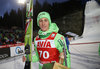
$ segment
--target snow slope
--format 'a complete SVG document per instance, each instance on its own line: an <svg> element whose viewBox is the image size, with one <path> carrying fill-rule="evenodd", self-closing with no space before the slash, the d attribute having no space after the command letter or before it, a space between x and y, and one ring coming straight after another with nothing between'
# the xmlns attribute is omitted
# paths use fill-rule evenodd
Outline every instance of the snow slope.
<svg viewBox="0 0 100 69"><path fill-rule="evenodd" d="M71 59L71 69L100 69L100 57L98 53L98 49L100 44L100 30L99 32L100 28L100 7L95 0L90 0L92 1L88 1L85 8L85 22L84 31L82 36L83 38L72 41L70 45Z"/></svg>

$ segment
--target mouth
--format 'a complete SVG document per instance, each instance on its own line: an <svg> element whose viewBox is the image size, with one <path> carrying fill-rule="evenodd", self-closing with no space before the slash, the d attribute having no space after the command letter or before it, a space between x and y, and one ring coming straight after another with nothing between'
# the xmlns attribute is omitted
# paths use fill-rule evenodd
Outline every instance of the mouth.
<svg viewBox="0 0 100 69"><path fill-rule="evenodd" d="M46 28L46 26L41 27L44 28Z"/></svg>

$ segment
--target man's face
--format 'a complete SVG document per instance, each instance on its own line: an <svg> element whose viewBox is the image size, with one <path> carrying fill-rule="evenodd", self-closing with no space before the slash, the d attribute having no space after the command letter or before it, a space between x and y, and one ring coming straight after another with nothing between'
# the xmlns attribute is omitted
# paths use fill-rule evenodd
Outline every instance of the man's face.
<svg viewBox="0 0 100 69"><path fill-rule="evenodd" d="M42 31L47 31L49 28L49 22L47 18L41 18L39 21L39 26Z"/></svg>

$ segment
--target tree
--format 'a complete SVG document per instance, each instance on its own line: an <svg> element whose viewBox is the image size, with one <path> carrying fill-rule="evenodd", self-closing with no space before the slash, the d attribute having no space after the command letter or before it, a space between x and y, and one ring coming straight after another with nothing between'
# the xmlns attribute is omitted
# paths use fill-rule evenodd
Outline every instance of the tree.
<svg viewBox="0 0 100 69"><path fill-rule="evenodd" d="M2 25L2 20L3 20L2 16L0 16L0 28Z"/></svg>
<svg viewBox="0 0 100 69"><path fill-rule="evenodd" d="M39 4L38 0L36 0L36 2L33 8L33 20L34 22L33 29L36 30L40 27L37 26L37 16L39 12L40 12L42 7L40 3Z"/></svg>
<svg viewBox="0 0 100 69"><path fill-rule="evenodd" d="M8 12L5 12L3 19L3 20L2 24L3 22L2 26L4 27L8 27L7 26L9 27L9 16Z"/></svg>
<svg viewBox="0 0 100 69"><path fill-rule="evenodd" d="M9 17L10 22L9 20L10 26L10 27L15 26L16 26L17 22L17 15L16 11L12 9L10 13L10 19Z"/></svg>
<svg viewBox="0 0 100 69"><path fill-rule="evenodd" d="M21 12L20 8L18 8L17 15L17 25L16 23L17 26L22 28L23 23L22 18L22 10Z"/></svg>

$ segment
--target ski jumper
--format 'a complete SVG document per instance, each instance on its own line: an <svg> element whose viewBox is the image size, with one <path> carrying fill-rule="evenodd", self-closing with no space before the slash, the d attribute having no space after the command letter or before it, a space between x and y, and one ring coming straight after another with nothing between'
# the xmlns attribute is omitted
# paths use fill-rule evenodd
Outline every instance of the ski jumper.
<svg viewBox="0 0 100 69"><path fill-rule="evenodd" d="M60 53L63 52L63 45L62 47L58 41L58 40L62 40L60 41L64 40L65 42L65 40L64 36L58 33L54 32L50 33L49 35L49 33L45 35L41 35L36 37L34 40L34 44L36 55L33 56L32 61L32 62L36 62L39 61L40 62L39 69L42 69L43 64L42 66L42 64L50 63L54 61L58 62L60 60L58 58ZM66 47L67 57L67 65L69 69L71 65L70 59L70 55L67 49L67 46L64 47ZM52 50L50 49L54 49L55 52L53 52L54 54L51 55L51 52L52 54ZM55 28L58 26L54 23L51 24L54 25ZM57 59L55 61L55 58L52 58L54 56L56 56ZM65 62L62 64L65 65ZM48 56L49 51L50 53ZM66 41L65 44L66 46ZM46 47L46 52L45 50ZM52 56L51 58L50 55Z"/></svg>
<svg viewBox="0 0 100 69"><path fill-rule="evenodd" d="M38 27L39 26L38 22L40 18L44 18L42 17L48 18L49 22L49 29L46 31L41 31L41 28L38 32L38 37L37 35L34 39L34 44L35 52L36 54L32 56L32 62L39 62L40 64L39 65L39 69L42 69L43 65L44 65L48 63L57 62L59 62L59 56L61 52L62 54L64 46L63 46L57 41L59 40L63 42L64 41L66 49L67 56L66 54L67 58L67 66L69 69L71 65L70 64L70 55L67 49L66 42L64 36L58 33L59 29L57 25L55 23L51 23L51 21L50 16L45 12L43 12L39 14L37 20ZM64 60L63 65L65 65L65 61Z"/></svg>

